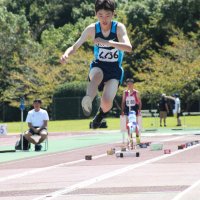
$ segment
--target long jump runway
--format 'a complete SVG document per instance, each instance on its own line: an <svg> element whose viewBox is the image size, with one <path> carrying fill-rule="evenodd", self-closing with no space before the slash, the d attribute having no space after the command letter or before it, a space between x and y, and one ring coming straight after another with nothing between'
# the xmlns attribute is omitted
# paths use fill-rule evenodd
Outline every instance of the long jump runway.
<svg viewBox="0 0 200 200"><path fill-rule="evenodd" d="M102 132L94 131L94 132L82 134L77 133L75 135L67 133L63 134L49 134L49 150L45 152L36 152L32 151L26 152L4 153L0 153L0 200L47 200L51 199L64 200L120 200L124 199L129 200L187 200L189 199L196 200L200 199L200 144L198 144L179 150L177 146L192 141L200 140L199 131L183 133L172 132L165 134L159 134L159 132L154 134L149 133L142 136L142 142L159 142L163 143L163 149L171 149L171 154L164 154L163 150L153 151L149 148L151 147L138 149L140 153L140 157L130 157L118 158L114 155L107 155L105 152L111 148L120 148L121 142L121 134L118 132L112 132L106 131ZM15 143L17 136L8 136L4 138L0 138L1 149L6 148ZM92 160L85 160L85 155L92 155Z"/></svg>

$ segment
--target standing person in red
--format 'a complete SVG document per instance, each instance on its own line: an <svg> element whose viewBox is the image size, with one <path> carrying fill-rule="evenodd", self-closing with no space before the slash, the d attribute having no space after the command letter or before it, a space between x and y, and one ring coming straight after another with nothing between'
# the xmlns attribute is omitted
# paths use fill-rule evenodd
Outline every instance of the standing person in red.
<svg viewBox="0 0 200 200"><path fill-rule="evenodd" d="M113 105L113 101L116 95L119 86L122 82L124 73L122 66L124 51L128 52L132 52L132 46L128 37L126 27L121 23L113 20L115 13L115 4L114 0L95 0L95 12L98 22L90 24L82 33L79 39L70 47L64 53L61 58L61 63L66 62L71 54L75 53L82 44L90 38L94 43L94 59L90 65L89 80L86 92L86 96L82 100L82 106L83 112L86 116L90 116L92 109L92 102L97 94L97 90L102 91L102 95L99 110L93 120L92 125L93 129L100 127L102 121L106 116L112 107Z"/></svg>
<svg viewBox="0 0 200 200"><path fill-rule="evenodd" d="M141 113L142 104L141 101L138 91L134 89L134 80L129 78L126 80L127 88L128 89L123 92L121 107L121 113L122 115L126 115L127 120L127 124L129 123L129 119L128 117L131 112L131 111L135 111L137 124L138 124L138 117ZM135 130L136 134L136 140L137 144L140 144L140 140L139 127L138 125ZM128 135L130 143L132 143L132 134L130 131L130 129L128 125L127 127L128 131Z"/></svg>

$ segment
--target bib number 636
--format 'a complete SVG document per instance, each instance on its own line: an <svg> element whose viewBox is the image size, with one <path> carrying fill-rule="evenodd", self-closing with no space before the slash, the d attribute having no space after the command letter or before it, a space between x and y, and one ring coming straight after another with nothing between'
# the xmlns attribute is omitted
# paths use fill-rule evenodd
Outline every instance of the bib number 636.
<svg viewBox="0 0 200 200"><path fill-rule="evenodd" d="M99 60L104 61L110 62L114 62L118 60L119 55L118 54L118 50L114 49L110 50L106 49L100 49L99 52Z"/></svg>
<svg viewBox="0 0 200 200"><path fill-rule="evenodd" d="M109 52L107 53L101 52L99 56L101 59L113 59L113 58L117 59L118 57L117 51L116 50L113 54L113 52Z"/></svg>

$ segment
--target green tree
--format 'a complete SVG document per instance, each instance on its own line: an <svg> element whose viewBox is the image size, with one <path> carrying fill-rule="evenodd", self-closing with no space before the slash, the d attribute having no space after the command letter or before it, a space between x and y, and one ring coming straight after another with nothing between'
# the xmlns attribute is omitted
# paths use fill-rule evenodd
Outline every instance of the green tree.
<svg viewBox="0 0 200 200"><path fill-rule="evenodd" d="M174 0L170 1L168 0L164 0L163 4L162 5L161 12L163 13L162 22L163 23L171 23L172 25L177 27L183 30L184 33L192 32L190 31L197 32L199 29L199 25L198 27L197 21L200 20L200 1L198 0Z"/></svg>
<svg viewBox="0 0 200 200"><path fill-rule="evenodd" d="M31 42L28 31L28 23L26 20L25 16L21 15L22 16L16 15L15 15L9 12L4 8L0 8L0 86L1 84L0 93L0 100L3 101L9 101L9 95L5 95L10 93L9 92L8 88L13 85L12 84L12 80L11 73L18 70L16 66L20 63L21 63L25 60L28 53L28 48L27 48L31 43Z"/></svg>
<svg viewBox="0 0 200 200"><path fill-rule="evenodd" d="M43 32L41 39L42 41L42 45L46 53L49 55L47 60L50 65L54 64L55 65L59 65L58 61L60 60L59 55L60 57L69 46L70 46L80 37L81 33L84 29L84 28L94 21L94 19L92 18L87 18L83 19L81 17L75 25L70 24L66 24L66 25L60 28L56 29L53 27ZM77 80L79 81L86 80L89 69L89 66L93 58L93 56L92 41L89 41L82 46L69 61L66 65L61 66L61 69L63 77L63 81L68 81Z"/></svg>
<svg viewBox="0 0 200 200"><path fill-rule="evenodd" d="M67 0L31 0L27 1L21 0L8 0L6 3L8 10L16 14L24 14L29 22L32 35L33 35L34 39L39 40L41 35L43 31L47 29L51 26L60 27L66 24L67 23L75 23L76 17L74 20L73 15L73 8L79 8L81 4L82 6L83 4L83 8L87 9L88 1L83 1L87 3L85 7L81 0L75 0L71 1ZM82 13L81 7L78 12ZM87 12L84 14L88 14Z"/></svg>
<svg viewBox="0 0 200 200"><path fill-rule="evenodd" d="M133 53L128 57L127 62L129 65L126 69L126 74L129 76L135 76L136 72L141 70L143 64L143 60L147 60L151 57L153 52L158 52L165 45L170 45L170 39L174 34L174 29L179 29L183 30L184 34L189 35L192 31L195 35L199 29L198 23L200 18L199 9L200 11L200 2L197 0L170 0L172 1L164 0L132 1L130 0L127 15L127 24L131 24L131 41L133 45Z"/></svg>
<svg viewBox="0 0 200 200"><path fill-rule="evenodd" d="M195 40L192 40L179 31L175 35L177 36L172 36L169 41L170 41L171 45L165 45L161 51L157 52L153 52L150 59L143 61L143 68L137 76L142 82L137 85L144 94L150 94L155 97L160 95L162 93L172 94L178 92L179 92L185 101L191 100L191 93L196 93L199 87L200 63L200 49L198 45Z"/></svg>
<svg viewBox="0 0 200 200"><path fill-rule="evenodd" d="M85 1L81 3L79 7L74 7L72 10L72 15L73 21L77 21L81 18L84 19L86 17L94 17L95 14L94 9L94 4L93 0L92 2L90 2Z"/></svg>

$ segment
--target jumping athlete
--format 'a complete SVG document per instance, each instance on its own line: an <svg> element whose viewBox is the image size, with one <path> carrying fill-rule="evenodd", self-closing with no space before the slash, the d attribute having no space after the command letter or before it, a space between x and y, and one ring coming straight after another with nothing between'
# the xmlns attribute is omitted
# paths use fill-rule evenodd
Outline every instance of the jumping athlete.
<svg viewBox="0 0 200 200"><path fill-rule="evenodd" d="M132 133L135 132L136 134L136 143L139 144L140 144L140 138L138 122L138 117L141 113L141 109L142 105L140 97L138 91L134 89L133 84L134 86L134 80L129 78L126 80L127 88L128 89L123 92L121 107L121 113L122 115L126 115L127 121L127 126L129 141L129 143L132 147L133 142L133 138ZM133 130L133 126L134 124L134 128Z"/></svg>
<svg viewBox="0 0 200 200"><path fill-rule="evenodd" d="M117 92L119 84L123 82L123 73L122 63L124 51L128 52L132 52L132 47L129 39L127 33L125 26L121 23L112 20L114 16L115 12L115 4L114 0L96 0L95 5L95 11L98 21L89 25L82 33L80 38L76 41L74 45L68 48L62 56L61 59L61 64L68 60L68 57L76 51L86 40L91 39L94 41L94 59L90 65L89 80L86 92L86 96L82 100L82 105L83 111L86 116L90 116L92 109L92 102L97 94L98 88L102 93L101 101L99 110L93 120L92 126L94 129L100 127L102 121L112 107L114 98Z"/></svg>

